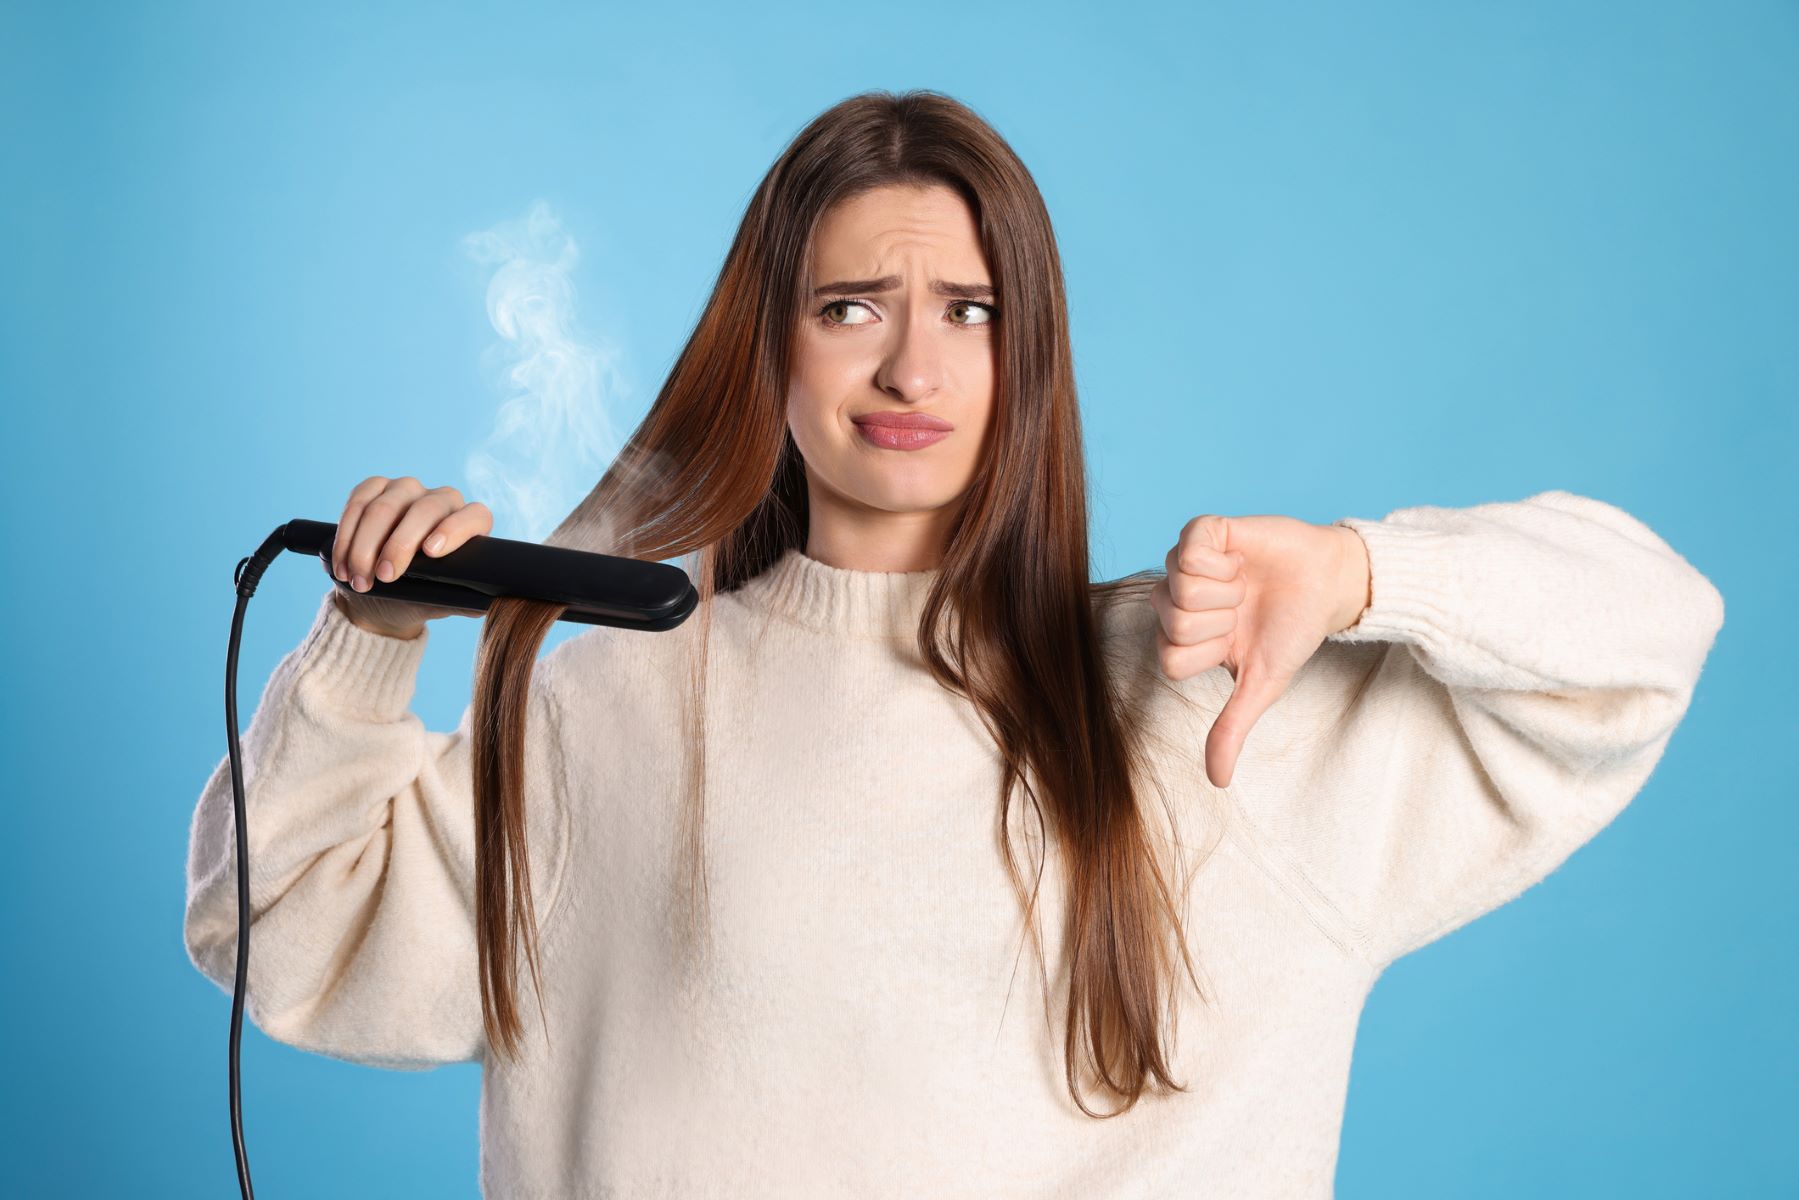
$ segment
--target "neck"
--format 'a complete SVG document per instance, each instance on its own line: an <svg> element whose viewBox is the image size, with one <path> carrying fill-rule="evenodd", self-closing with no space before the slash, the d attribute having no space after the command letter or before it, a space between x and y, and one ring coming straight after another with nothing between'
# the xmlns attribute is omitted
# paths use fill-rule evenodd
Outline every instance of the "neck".
<svg viewBox="0 0 1799 1200"><path fill-rule="evenodd" d="M905 573L935 569L941 565L950 528L960 507L959 503L911 512L891 512L851 503L813 478L808 481L809 521L804 553L816 561L847 570L864 572Z"/></svg>

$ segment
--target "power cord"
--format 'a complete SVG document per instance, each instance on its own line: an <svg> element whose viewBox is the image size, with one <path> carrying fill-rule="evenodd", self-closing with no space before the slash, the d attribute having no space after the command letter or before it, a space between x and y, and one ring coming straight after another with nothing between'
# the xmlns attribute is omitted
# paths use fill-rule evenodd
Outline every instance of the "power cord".
<svg viewBox="0 0 1799 1200"><path fill-rule="evenodd" d="M250 906L249 895L249 868L243 774L239 738L236 694L239 648L247 604L268 565L285 549L285 524L274 531L254 554L239 560L234 572L237 599L228 644L225 684L226 725L233 794L237 867L238 938L229 1047L229 1102L236 1167L243 1200L254 1200L242 1128L240 1072L240 1048L249 952Z"/></svg>

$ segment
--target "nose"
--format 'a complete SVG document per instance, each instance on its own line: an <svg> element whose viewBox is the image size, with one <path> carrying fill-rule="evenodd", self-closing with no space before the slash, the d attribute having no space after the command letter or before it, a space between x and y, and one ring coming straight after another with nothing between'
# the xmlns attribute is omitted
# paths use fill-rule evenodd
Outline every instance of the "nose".
<svg viewBox="0 0 1799 1200"><path fill-rule="evenodd" d="M940 339L942 331L936 328L930 316L910 311L894 321L890 344L883 357L877 382L883 391L902 399L913 402L928 398L942 386L943 357Z"/></svg>

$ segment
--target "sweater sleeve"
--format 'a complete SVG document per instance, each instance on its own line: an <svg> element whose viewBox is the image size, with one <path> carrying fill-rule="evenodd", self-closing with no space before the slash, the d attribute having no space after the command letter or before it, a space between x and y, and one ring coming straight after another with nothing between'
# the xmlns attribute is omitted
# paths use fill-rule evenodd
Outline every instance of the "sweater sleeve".
<svg viewBox="0 0 1799 1200"><path fill-rule="evenodd" d="M1519 501L1455 508L1420 506L1395 510L1379 520L1347 517L1332 523L1354 529L1368 546L1372 599L1355 624L1330 636L1263 720L1280 713L1270 729L1251 730L1231 791L1237 811L1272 865L1319 924L1380 967L1506 902L1550 873L1615 817L1642 788L1683 716L1723 619L1723 598L1713 585L1645 524L1611 504L1563 491L1547 491Z"/></svg>
<svg viewBox="0 0 1799 1200"><path fill-rule="evenodd" d="M243 760L252 921L245 1008L252 1021L270 1037L301 1049L368 1065L408 1070L479 1058L485 1052L474 919L474 834L469 706L455 733L430 732L409 708L430 628L410 641L363 630L339 611L328 591L302 644L277 664L240 744ZM233 993L238 932L235 829L229 755L214 767L190 823L184 936L191 962L227 993ZM540 929L546 927L561 885L566 811L552 653L534 666L526 733L526 817L533 899ZM520 968L520 1014L535 1015L529 972Z"/></svg>

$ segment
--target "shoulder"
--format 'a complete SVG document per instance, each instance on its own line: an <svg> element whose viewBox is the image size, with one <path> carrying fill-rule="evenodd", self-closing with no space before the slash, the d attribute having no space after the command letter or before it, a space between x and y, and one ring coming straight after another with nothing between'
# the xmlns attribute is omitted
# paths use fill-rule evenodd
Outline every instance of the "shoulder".
<svg viewBox="0 0 1799 1200"><path fill-rule="evenodd" d="M1090 585L1090 594L1097 630L1104 641L1133 636L1156 617L1150 602L1150 594L1163 572L1145 569L1117 579L1097 581Z"/></svg>
<svg viewBox="0 0 1799 1200"><path fill-rule="evenodd" d="M707 611L702 607L671 629L650 631L606 625L578 625L539 658L538 669L556 698L573 710L588 712L640 708L659 708L664 698L685 692L695 669L697 642L705 633Z"/></svg>
<svg viewBox="0 0 1799 1200"><path fill-rule="evenodd" d="M572 695L582 695L590 699L628 667L632 658L642 652L652 635L611 626L579 625L578 631L565 636L540 658L537 668L549 689L564 701Z"/></svg>
<svg viewBox="0 0 1799 1200"><path fill-rule="evenodd" d="M688 621L668 631L647 631L603 625L578 624L541 658L555 673L565 676L581 676L620 668L658 647L685 640L694 621Z"/></svg>
<svg viewBox="0 0 1799 1200"><path fill-rule="evenodd" d="M1217 714L1228 697L1232 679L1222 666L1179 680L1171 680L1162 671L1158 655L1160 620L1149 596L1164 572L1147 568L1118 579L1096 582L1092 587L1095 628L1101 656L1133 720L1163 723L1179 712L1184 724L1198 714Z"/></svg>

